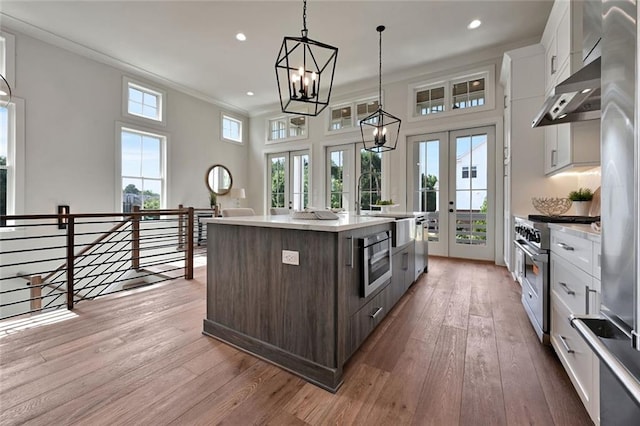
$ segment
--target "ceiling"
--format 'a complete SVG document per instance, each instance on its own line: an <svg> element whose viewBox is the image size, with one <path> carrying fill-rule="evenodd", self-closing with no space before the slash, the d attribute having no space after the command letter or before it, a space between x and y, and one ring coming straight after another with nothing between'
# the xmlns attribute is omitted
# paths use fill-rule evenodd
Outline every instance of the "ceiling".
<svg viewBox="0 0 640 426"><path fill-rule="evenodd" d="M13 1L2 0L0 7L4 24L18 29L31 28L40 34L51 33L161 78L208 98L251 112L274 106L278 102L274 66L283 36L299 36L302 25L302 1ZM307 25L310 38L339 47L334 87L344 86L361 80L378 77L378 36L376 26L382 24L387 28L383 35L383 75L450 57L541 36L553 0L471 1L444 0L436 1L361 1L309 0L307 6ZM467 30L467 24L475 18L483 21L479 29ZM241 42L234 38L237 32L244 32L248 40Z"/></svg>

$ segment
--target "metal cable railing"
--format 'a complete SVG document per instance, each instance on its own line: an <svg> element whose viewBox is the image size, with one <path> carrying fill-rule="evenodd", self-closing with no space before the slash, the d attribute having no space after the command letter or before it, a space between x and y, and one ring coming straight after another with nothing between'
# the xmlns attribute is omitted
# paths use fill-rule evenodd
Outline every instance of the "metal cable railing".
<svg viewBox="0 0 640 426"><path fill-rule="evenodd" d="M194 225L194 208L178 208L180 209L144 211L137 209L129 213L107 213L1 216L3 225L0 230L0 320L62 308L73 309L75 303L138 287L181 278L192 279L195 237L198 229Z"/></svg>

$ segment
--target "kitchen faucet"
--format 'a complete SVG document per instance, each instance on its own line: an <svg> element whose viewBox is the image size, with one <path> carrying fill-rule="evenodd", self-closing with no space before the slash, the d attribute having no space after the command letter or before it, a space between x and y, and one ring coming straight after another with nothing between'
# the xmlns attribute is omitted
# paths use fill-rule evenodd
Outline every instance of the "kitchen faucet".
<svg viewBox="0 0 640 426"><path fill-rule="evenodd" d="M369 171L370 172L365 172L361 174L358 180L357 189L357 198L355 202L356 206L356 215L360 215L361 211L360 199L361 187L362 180L364 176L369 175L375 180L376 186L376 193L380 195L380 188L378 176L376 173Z"/></svg>

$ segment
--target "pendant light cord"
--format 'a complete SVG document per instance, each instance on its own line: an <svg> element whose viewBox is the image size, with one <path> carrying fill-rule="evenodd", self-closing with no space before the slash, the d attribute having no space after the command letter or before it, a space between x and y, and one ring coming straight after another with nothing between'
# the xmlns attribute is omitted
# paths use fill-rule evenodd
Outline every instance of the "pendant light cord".
<svg viewBox="0 0 640 426"><path fill-rule="evenodd" d="M379 31L379 109L382 109L381 96L382 74L382 31L384 30L384 26L383 29Z"/></svg>

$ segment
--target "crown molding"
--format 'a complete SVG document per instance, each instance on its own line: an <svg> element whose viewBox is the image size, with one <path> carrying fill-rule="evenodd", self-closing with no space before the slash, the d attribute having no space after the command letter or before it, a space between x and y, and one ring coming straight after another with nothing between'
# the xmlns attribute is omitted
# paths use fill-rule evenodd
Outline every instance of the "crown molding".
<svg viewBox="0 0 640 426"><path fill-rule="evenodd" d="M183 85L149 71L103 53L89 47L57 35L34 25L28 23L0 11L0 17L2 21L2 29L11 32L16 32L69 51L81 56L148 80L155 83L193 97L221 108L241 114L248 117L250 115L248 111L233 105L226 103L195 89Z"/></svg>

